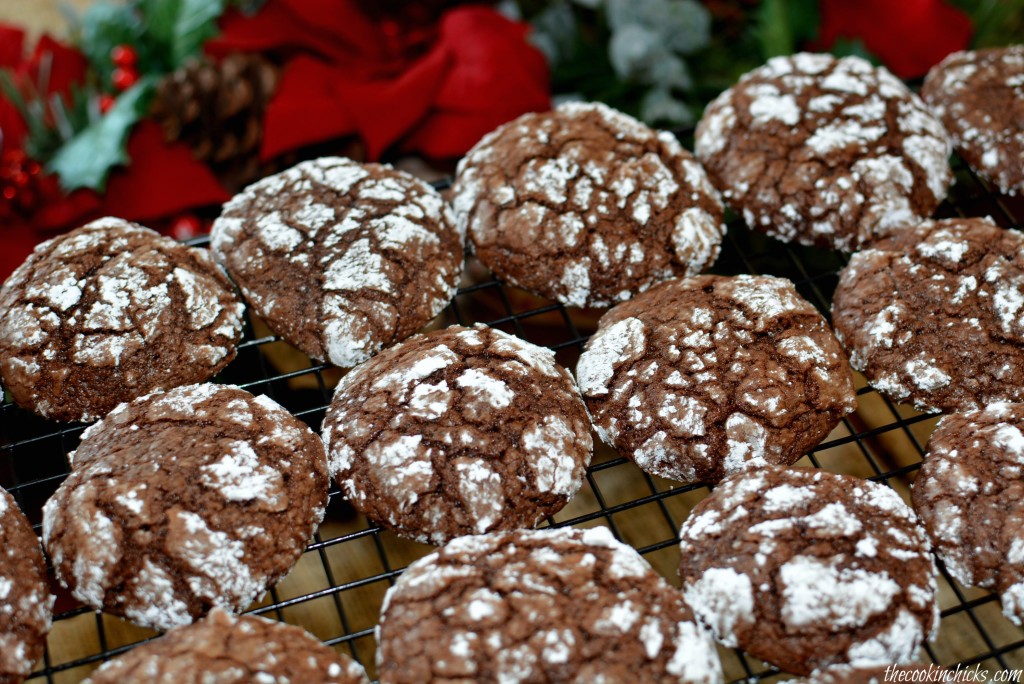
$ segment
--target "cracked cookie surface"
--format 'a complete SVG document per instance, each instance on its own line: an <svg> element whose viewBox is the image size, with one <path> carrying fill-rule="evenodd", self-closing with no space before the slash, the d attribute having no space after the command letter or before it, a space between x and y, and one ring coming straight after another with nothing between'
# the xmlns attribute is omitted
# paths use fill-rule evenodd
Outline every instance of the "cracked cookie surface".
<svg viewBox="0 0 1024 684"><path fill-rule="evenodd" d="M864 373L871 385L896 402L910 402L920 410L958 411L975 409L996 401L1024 401L1024 235L1014 230L1005 230L984 219L948 219L928 222L875 243L871 248L853 255L841 274L833 299L833 322L838 338L849 353L853 368Z"/></svg>
<svg viewBox="0 0 1024 684"><path fill-rule="evenodd" d="M284 684L310 682L329 684L369 684L364 669L348 657L337 653L300 628L254 616L235 616L215 608L208 616L193 624L175 629L154 641L141 645L103 665L86 680L84 684L180 684L184 682L201 682L205 684Z"/></svg>
<svg viewBox="0 0 1024 684"><path fill-rule="evenodd" d="M83 433L80 447L70 455L73 471L44 506L43 539L58 579L85 605L124 617L137 624L163 630L188 623L217 606L240 612L292 569L323 516L328 498L328 469L323 443L305 424L265 396L256 397L234 386L200 384L154 394L120 406Z"/></svg>
<svg viewBox="0 0 1024 684"><path fill-rule="evenodd" d="M330 157L303 162L292 168L254 183L228 202L212 228L211 247L218 260L224 264L254 309L274 331L312 358L348 368L419 330L445 307L455 293L463 264L464 246L449 209L436 190L418 178L384 165L358 163L345 158Z"/></svg>
<svg viewBox="0 0 1024 684"><path fill-rule="evenodd" d="M804 675L830 665L876 666L911 662L925 638L933 638L939 623L936 570L927 538L910 507L891 489L866 480L815 469L771 467L730 476L692 510L680 530L681 570L684 598L696 616L726 647L738 647L788 672Z"/></svg>
<svg viewBox="0 0 1024 684"><path fill-rule="evenodd" d="M1001 594L1003 613L1017 625L1024 623L1024 477L1020 468L1024 458L1024 404L993 403L979 410L945 416L930 437L924 461L912 489L913 504L926 528L937 552L954 578L964 586L982 586Z"/></svg>
<svg viewBox="0 0 1024 684"><path fill-rule="evenodd" d="M147 228L108 216L41 244L0 288L0 370L5 386L20 406L56 420L96 420L120 403L157 390L198 382L212 377L234 358L241 333L244 308L232 285L207 250L188 247Z"/></svg>
<svg viewBox="0 0 1024 684"><path fill-rule="evenodd" d="M569 306L609 306L672 276L700 273L716 260L725 230L721 200L699 164L669 132L658 133L635 119L598 103L573 103L560 106L552 112L527 114L487 134L460 162L453 188L456 219L469 236L478 258L508 282Z"/></svg>
<svg viewBox="0 0 1024 684"><path fill-rule="evenodd" d="M479 324L473 328L453 327L413 337L352 370L339 384L325 418L323 433L334 478L353 505L368 517L407 537L437 545L460 535L531 526L562 508L581 486L593 447L587 411L570 374L554 362L554 352Z"/></svg>
<svg viewBox="0 0 1024 684"><path fill-rule="evenodd" d="M680 481L716 481L738 470L770 464L792 464L828 435L842 417L856 407L851 374L845 357L825 320L810 303L800 297L789 280L764 276L704 276L667 281L607 312L577 365L577 379L600 438L647 472Z"/></svg>
<svg viewBox="0 0 1024 684"><path fill-rule="evenodd" d="M696 153L728 205L743 215L749 226L783 240L848 251L858 250L873 239L929 217L944 198L953 177L948 161L952 144L941 123L907 87L884 68L876 68L861 58L802 53L787 57L777 57L749 73L709 104L696 130Z"/></svg>
<svg viewBox="0 0 1024 684"><path fill-rule="evenodd" d="M1024 54L1024 46L1017 46L960 52L950 55L930 71L921 90L922 97L934 110L949 132L960 155L979 175L995 183L1004 194L1015 195L1024 191Z"/></svg>
<svg viewBox="0 0 1024 684"><path fill-rule="evenodd" d="M51 624L53 599L50 594L47 573L38 538L12 496L0 487L0 683L16 684L29 677L34 665L42 656Z"/></svg>
<svg viewBox="0 0 1024 684"><path fill-rule="evenodd" d="M459 680L482 682L535 681L567 682L618 681L713 683L722 681L721 667L712 640L694 621L678 590L666 583L635 550L614 539L608 528L527 530L462 537L410 566L387 593L378 630L378 666L382 684Z"/></svg>

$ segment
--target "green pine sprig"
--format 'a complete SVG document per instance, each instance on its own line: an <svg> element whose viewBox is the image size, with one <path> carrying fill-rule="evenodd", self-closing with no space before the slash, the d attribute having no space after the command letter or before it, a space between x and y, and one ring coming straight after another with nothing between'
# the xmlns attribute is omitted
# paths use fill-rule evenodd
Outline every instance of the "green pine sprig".
<svg viewBox="0 0 1024 684"><path fill-rule="evenodd" d="M94 83L73 84L66 96L54 93L44 97L44 89L39 83L29 82L19 88L12 73L7 70L0 70L0 92L17 110L27 125L27 133L24 148L29 157L43 161L49 160L62 146L74 138L76 134L102 118L98 102L99 92Z"/></svg>

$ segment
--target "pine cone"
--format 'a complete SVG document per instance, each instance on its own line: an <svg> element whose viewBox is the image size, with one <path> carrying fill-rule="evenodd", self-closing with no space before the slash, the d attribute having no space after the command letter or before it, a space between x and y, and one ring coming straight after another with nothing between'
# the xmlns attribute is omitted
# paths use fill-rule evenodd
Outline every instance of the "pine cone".
<svg viewBox="0 0 1024 684"><path fill-rule="evenodd" d="M276 90L280 70L275 64L255 53L233 53L219 62L207 61L192 61L166 77L158 86L151 112L154 119L161 125L166 141L183 141L191 147L197 159L206 162L230 192L234 192L250 182L274 171L272 167L259 161L259 152L263 130L263 119L267 104Z"/></svg>

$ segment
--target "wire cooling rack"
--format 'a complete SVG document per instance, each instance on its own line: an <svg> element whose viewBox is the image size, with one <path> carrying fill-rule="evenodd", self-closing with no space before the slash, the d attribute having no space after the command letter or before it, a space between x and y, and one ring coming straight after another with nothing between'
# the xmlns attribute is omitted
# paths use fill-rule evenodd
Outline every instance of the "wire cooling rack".
<svg viewBox="0 0 1024 684"><path fill-rule="evenodd" d="M432 548L400 539L356 514L333 487L326 519L293 572L250 611L302 626L331 646L356 658L374 675L374 628L385 591L408 564ZM710 490L701 484L682 485L647 475L610 449L599 445L581 491L548 525L609 526L616 536L638 549L667 580L678 585L676 535L681 521ZM798 464L857 475L888 483L906 498L936 417L896 405L875 393L857 376L858 408ZM569 310L502 284L471 258L458 294L433 326L483 322L555 350L559 362L572 369L599 316L599 311ZM1024 669L1024 632L1002 617L996 595L957 585L940 564L941 629L938 638L923 649L924 662L991 670ZM269 332L259 321L249 319L237 358L215 381L237 384L256 394L266 393L318 431L340 371L308 360ZM83 426L48 423L6 402L0 408L0 483L12 493L38 531L41 524L41 507L68 474L67 453L76 447ZM47 651L32 681L78 682L100 663L157 634L85 608L54 582L52 590L58 598ZM843 254L782 243L749 230L734 217L714 272L723 274L760 273L786 277L827 316L838 272L847 259ZM1005 228L1024 224L1024 202L994 194L958 160L954 161L957 181L938 216L990 216ZM788 677L737 650L719 649L728 681L776 681Z"/></svg>

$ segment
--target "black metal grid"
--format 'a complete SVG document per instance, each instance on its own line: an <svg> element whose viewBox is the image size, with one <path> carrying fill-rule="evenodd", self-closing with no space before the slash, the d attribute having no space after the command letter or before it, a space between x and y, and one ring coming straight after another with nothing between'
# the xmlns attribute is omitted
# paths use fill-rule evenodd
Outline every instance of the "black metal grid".
<svg viewBox="0 0 1024 684"><path fill-rule="evenodd" d="M293 573L250 610L306 627L326 642L357 658L373 673L373 627L383 594L407 564L431 548L401 540L355 514L332 487L328 516ZM710 491L702 484L681 485L647 475L609 449L598 446L583 489L564 511L547 522L552 525L607 525L621 539L634 546L669 580L675 582L676 531L690 509ZM858 380L858 409L799 464L856 474L889 484L905 495L936 417L892 404ZM465 282L436 325L486 323L556 350L559 362L572 369L583 345L595 326L599 312L569 310L503 285L481 266L470 259ZM928 660L944 665L1006 670L1024 667L1024 632L1001 617L997 596L958 586L940 564L941 629L939 639L923 649ZM76 446L83 426L48 423L6 402L0 408L0 484L11 492L38 531L41 524L41 507L68 473L66 454ZM216 379L267 394L318 430L339 371L299 358L257 322L249 320L237 359ZM156 634L81 607L54 583L59 602L43 665L33 676L48 682L78 681L98 664ZM765 273L791 278L799 291L828 317L831 296L846 255L781 243L747 229L740 221L733 219L714 273ZM1022 202L996 195L959 161L955 162L957 181L939 216L990 216L1004 227L1021 227L1024 217ZM774 669L737 651L721 650L726 676L733 681L774 681L781 675Z"/></svg>

